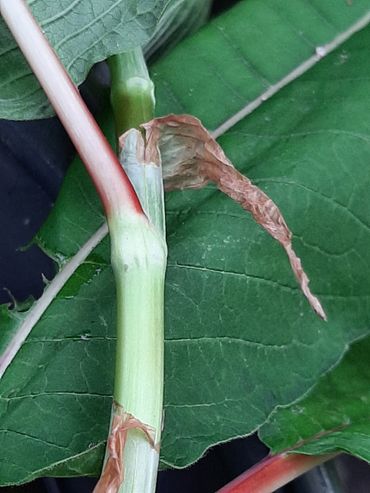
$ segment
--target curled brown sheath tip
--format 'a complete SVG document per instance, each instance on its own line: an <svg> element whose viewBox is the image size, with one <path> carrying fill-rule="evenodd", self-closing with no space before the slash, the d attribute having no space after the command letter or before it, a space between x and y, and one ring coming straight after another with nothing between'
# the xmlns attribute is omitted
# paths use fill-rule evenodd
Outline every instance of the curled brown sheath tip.
<svg viewBox="0 0 370 493"><path fill-rule="evenodd" d="M292 246L292 235L278 207L261 189L251 183L249 179L236 170L212 136L202 125L197 118L187 115L169 115L165 117L155 119L143 125L145 144L145 160L149 162L162 162L164 182L166 190L190 188L199 188L205 185L210 181L214 182L219 189L251 213L256 222L262 226L268 233L282 245L288 256L293 271L302 291L313 309L322 319L326 320L326 315L317 297L312 294L309 288L309 280L302 267L301 261L297 256Z"/></svg>
<svg viewBox="0 0 370 493"><path fill-rule="evenodd" d="M99 480L94 489L94 493L117 493L124 479L124 470L123 455L128 431L132 429L137 429L142 431L150 444L154 449L158 450L158 446L156 445L154 440L155 432L153 428L143 423L132 415L123 411L122 407L115 403L113 410L113 420L111 428L111 432L108 438L107 453L106 462Z"/></svg>

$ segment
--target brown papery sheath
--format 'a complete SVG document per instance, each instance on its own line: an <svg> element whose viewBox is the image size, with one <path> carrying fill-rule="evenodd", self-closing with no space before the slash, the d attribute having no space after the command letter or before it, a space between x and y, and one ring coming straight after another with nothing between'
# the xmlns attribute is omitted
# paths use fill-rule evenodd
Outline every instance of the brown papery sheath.
<svg viewBox="0 0 370 493"><path fill-rule="evenodd" d="M214 182L219 189L252 214L253 218L276 240L282 245L286 252L295 276L306 298L313 309L322 319L326 320L326 315L317 297L312 294L309 288L309 280L303 269L301 261L294 251L292 244L292 234L276 204L259 188L237 170L228 159L222 149L197 118L189 115L169 115L165 117L155 119L143 125L145 145L144 150L145 156L140 156L143 161L154 162L161 160L166 191L170 190L190 188L199 188L205 186L209 181ZM141 145L137 152L144 153Z"/></svg>

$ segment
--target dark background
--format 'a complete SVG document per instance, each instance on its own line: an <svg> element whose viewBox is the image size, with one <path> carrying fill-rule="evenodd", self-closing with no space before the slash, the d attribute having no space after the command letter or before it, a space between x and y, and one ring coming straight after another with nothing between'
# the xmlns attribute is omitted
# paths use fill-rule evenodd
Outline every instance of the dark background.
<svg viewBox="0 0 370 493"><path fill-rule="evenodd" d="M0 239L0 303L13 303L14 299L22 301L32 296L37 298L43 291L42 275L49 279L53 277L55 271L52 261L35 246L20 250L31 241L47 216L56 198L66 170L74 154L74 149L56 117L46 120L27 122L13 122L0 120L0 194L1 198L0 219L1 234ZM212 493L264 457L269 450L253 436L215 447L200 461L186 470L160 472L157 493L177 492ZM370 491L370 474L368 465L344 456L326 466L319 468L287 486L281 492L346 493L352 492L363 493ZM1 488L5 492L71 493L91 492L96 481L92 478L70 479L44 478L18 488ZM222 10L231 6L235 1L215 0L212 15L216 15ZM95 104L87 82L81 92L94 109Z"/></svg>

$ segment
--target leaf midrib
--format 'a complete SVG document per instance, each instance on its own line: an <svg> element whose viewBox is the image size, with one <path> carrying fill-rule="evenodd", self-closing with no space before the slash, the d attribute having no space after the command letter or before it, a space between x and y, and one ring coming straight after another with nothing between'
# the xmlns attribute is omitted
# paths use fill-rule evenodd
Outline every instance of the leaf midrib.
<svg viewBox="0 0 370 493"><path fill-rule="evenodd" d="M212 133L213 137L217 139L243 119L287 85L302 75L346 41L354 34L367 26L370 21L370 12L354 24L348 29L337 36L330 42L321 46L316 47L316 52L309 58L276 83L272 85L255 99L247 104L240 110L216 128Z"/></svg>

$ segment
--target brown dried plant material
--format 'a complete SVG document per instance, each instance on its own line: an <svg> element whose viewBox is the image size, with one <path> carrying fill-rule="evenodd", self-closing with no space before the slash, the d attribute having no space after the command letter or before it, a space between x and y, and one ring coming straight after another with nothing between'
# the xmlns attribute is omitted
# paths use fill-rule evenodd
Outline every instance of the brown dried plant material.
<svg viewBox="0 0 370 493"><path fill-rule="evenodd" d="M113 415L112 419L111 432L108 438L107 453L106 461L100 478L94 489L94 493L117 493L124 479L124 469L123 456L128 430L137 429L143 432L151 446L159 452L158 446L154 442L155 430L151 427L143 423L132 415L124 411L123 408L116 403L113 403Z"/></svg>
<svg viewBox="0 0 370 493"><path fill-rule="evenodd" d="M163 175L166 190L190 188L199 188L205 185L210 181L214 182L219 189L238 203L247 211L251 213L255 220L259 224L275 239L282 245L286 252L296 278L305 296L313 309L322 319L326 320L326 315L318 299L311 292L308 285L309 280L302 267L301 262L295 253L292 246L292 235L279 209L271 199L245 176L236 170L212 136L201 124L197 118L187 115L169 115L165 117L155 119L143 125L145 143L144 156L142 147L140 153L143 161L150 162L158 162L162 161Z"/></svg>

